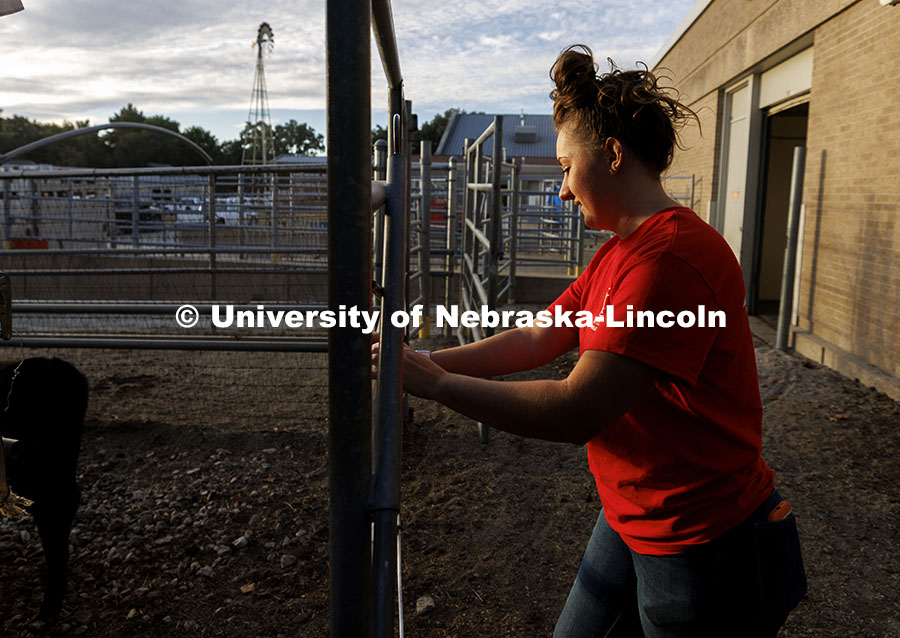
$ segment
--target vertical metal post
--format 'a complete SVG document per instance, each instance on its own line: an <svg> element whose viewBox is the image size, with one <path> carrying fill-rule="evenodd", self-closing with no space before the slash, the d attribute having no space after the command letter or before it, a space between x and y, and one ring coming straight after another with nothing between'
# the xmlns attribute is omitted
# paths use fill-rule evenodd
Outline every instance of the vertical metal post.
<svg viewBox="0 0 900 638"><path fill-rule="evenodd" d="M158 211L158 222L159 226L162 230L162 240L163 244L168 244L168 225L165 218L165 206L166 198L164 191L160 199L161 205ZM177 192L177 188L173 185L170 190L168 198L171 202L174 198L174 193ZM173 237L173 242L177 244L177 237Z"/></svg>
<svg viewBox="0 0 900 638"><path fill-rule="evenodd" d="M578 266L574 275L580 275L583 270L584 260L584 248L586 232L586 228L584 223L579 214L574 209L574 205L570 200L567 204L574 215L576 219L577 241L577 260Z"/></svg>
<svg viewBox="0 0 900 638"><path fill-rule="evenodd" d="M423 139L420 143L420 203L419 254L420 286L421 294L424 298L423 303L425 307L424 322L420 332L421 337L429 337L429 305L431 301L431 276L430 272L431 250L431 234L430 227L431 205L431 142Z"/></svg>
<svg viewBox="0 0 900 638"><path fill-rule="evenodd" d="M447 252L445 259L445 269L447 273L445 280L444 302L445 308L449 308L451 303L451 290L455 268L455 253L457 249L457 208L458 204L457 191L457 158L451 157L448 161L447 194L446 229L445 245ZM444 336L450 337L451 329L448 321L444 328Z"/></svg>
<svg viewBox="0 0 900 638"><path fill-rule="evenodd" d="M238 173L238 219L239 229L238 234L239 242L239 246L243 247L244 245L245 222L244 207L244 173ZM244 252L239 254L239 259L243 260L245 256Z"/></svg>
<svg viewBox="0 0 900 638"><path fill-rule="evenodd" d="M37 182L35 179L30 179L30 211L31 215L30 224L32 231L32 235L36 238L40 236L38 199Z"/></svg>
<svg viewBox="0 0 900 638"><path fill-rule="evenodd" d="M216 269L217 265L216 260L216 235L217 231L215 195L216 189L216 178L215 174L210 174L208 178L208 204L209 226L209 237L208 241L209 251L210 279L210 300L215 301L217 297Z"/></svg>
<svg viewBox="0 0 900 638"><path fill-rule="evenodd" d="M374 585L374 623L375 637L386 638L393 635L395 590L394 585L398 559L397 542L399 523L400 495L401 426L404 412L403 403L402 378L399 368L405 329L392 326L387 318L406 307L405 265L409 233L404 199L407 188L406 157L399 153L393 153L388 158L388 173L389 185L387 193L385 223L385 254L383 274L384 294L381 318L381 335L375 430L376 451L374 467L373 497L374 523L373 545ZM392 148L405 148L401 140ZM402 129L398 126L393 128L400 136Z"/></svg>
<svg viewBox="0 0 900 638"><path fill-rule="evenodd" d="M411 209L411 179L408 178L412 173L412 164L411 160L412 152L411 134L415 129L411 101L402 97L402 87L401 86L402 118L402 129L403 133L402 140L402 144L400 152L403 156L405 161L405 174L407 178L404 183L404 209L409 216ZM411 269L410 253L408 249L409 243L407 240L407 249L405 253L405 273L409 273Z"/></svg>
<svg viewBox="0 0 900 638"><path fill-rule="evenodd" d="M327 0L327 91L328 266L329 308L336 310L342 305L368 311L371 298L371 172L369 148L371 126L370 81L370 29L371 3L367 0ZM368 507L372 460L371 416L370 337L357 329L336 327L329 330L329 483L330 625L332 638L366 638L371 636L372 601L371 576L371 526Z"/></svg>
<svg viewBox="0 0 900 638"><path fill-rule="evenodd" d="M695 174L692 173L690 176L691 183L690 190L690 207L693 211L694 205L695 183Z"/></svg>
<svg viewBox="0 0 900 638"><path fill-rule="evenodd" d="M115 239L118 230L115 212L115 207L114 190L108 179L107 184L107 212L109 239L110 240L109 245L110 248L116 248L116 243Z"/></svg>
<svg viewBox="0 0 900 638"><path fill-rule="evenodd" d="M270 215L270 230L271 234L270 238L271 248L275 249L278 245L277 235L278 231L277 208L277 187L276 176L273 172L271 176L271 192ZM273 252L272 255L272 261L278 261L278 254ZM267 184L270 181L266 179Z"/></svg>
<svg viewBox="0 0 900 638"><path fill-rule="evenodd" d="M397 86L389 88L388 99L388 113L391 114L388 126L388 158L396 154L401 154L406 168L404 174L408 176L410 172L409 156L408 151L407 108L402 86ZM404 186L407 190L402 194L403 211L409 211L409 186L408 181ZM408 255L404 255L404 273L408 273ZM408 253L408 241L406 245Z"/></svg>
<svg viewBox="0 0 900 638"><path fill-rule="evenodd" d="M384 241L385 213L384 207L382 207L376 212L373 251L374 249L374 276L376 281L379 285L383 285L382 276ZM374 145L374 179L380 181L385 181L387 178L387 148L388 144L386 140L378 139ZM380 310L381 304L379 300L376 305Z"/></svg>
<svg viewBox="0 0 900 638"><path fill-rule="evenodd" d="M502 248L500 240L501 236L502 212L502 193L503 145L503 117L498 115L494 117L491 184L491 204L490 217L488 221L488 237L490 244L487 267L488 283L488 306L490 310L495 310L497 306L498 288L498 268ZM485 335L490 336L494 334L494 329L488 326L485 330Z"/></svg>
<svg viewBox="0 0 900 638"><path fill-rule="evenodd" d="M508 303L514 304L516 299L515 295L516 265L518 246L518 220L520 208L521 192L522 158L515 158L511 178L512 184L510 226L509 249L509 282Z"/></svg>
<svg viewBox="0 0 900 638"><path fill-rule="evenodd" d="M3 200L4 204L3 208L4 228L4 242L9 242L11 231L11 203L10 199L11 195L11 191L10 184L11 180L5 178L3 186ZM6 247L9 247L7 243Z"/></svg>
<svg viewBox="0 0 900 638"><path fill-rule="evenodd" d="M295 177L293 173L287 174L287 186L288 224L288 246L293 249L295 247L294 243L295 233L295 212L294 185Z"/></svg>
<svg viewBox="0 0 900 638"><path fill-rule="evenodd" d="M486 169L484 159L484 142L475 145L474 153L472 183L481 183L483 173ZM478 190L473 191L473 201L472 218L476 228L480 228L482 220L482 206L485 194Z"/></svg>
<svg viewBox="0 0 900 638"><path fill-rule="evenodd" d="M465 258L471 241L467 221L470 217L470 211L474 206L475 192L468 187L473 178L474 169L473 165L474 161L470 148L471 140L465 137L463 148L465 162L462 182L463 198L463 205L461 225L460 263L460 269L458 291L458 303L462 304L464 297L467 293L467 280L469 274ZM458 339L462 340L462 326L457 331Z"/></svg>
<svg viewBox="0 0 900 638"><path fill-rule="evenodd" d="M787 236L784 257L784 263L779 312L778 327L776 337L776 349L787 350L790 330L789 326L792 313L793 296L800 211L802 202L803 180L805 165L806 148L798 146L794 148L789 206Z"/></svg>
<svg viewBox="0 0 900 638"><path fill-rule="evenodd" d="M139 244L139 176L134 174L132 181L132 215L131 220L132 224L132 242L135 247Z"/></svg>
<svg viewBox="0 0 900 638"><path fill-rule="evenodd" d="M67 181L68 185L67 215L68 219L68 238L70 241L74 239L73 226L73 181L70 177Z"/></svg>
<svg viewBox="0 0 900 638"><path fill-rule="evenodd" d="M380 139L375 142L373 151L374 153L374 179L381 181L386 180L387 160L387 140Z"/></svg>

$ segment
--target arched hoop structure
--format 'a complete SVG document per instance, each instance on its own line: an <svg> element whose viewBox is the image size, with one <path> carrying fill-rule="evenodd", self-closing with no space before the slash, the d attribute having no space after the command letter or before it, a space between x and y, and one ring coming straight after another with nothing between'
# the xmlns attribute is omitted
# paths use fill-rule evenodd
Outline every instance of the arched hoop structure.
<svg viewBox="0 0 900 638"><path fill-rule="evenodd" d="M197 144L179 133L166 128L143 123L129 122L110 122L110 123L81 128L44 138L12 150L0 156L0 164L19 156L47 145L70 138L96 132L107 129L126 128L140 129L172 136L187 144L201 155L208 165L214 165L214 159Z"/></svg>

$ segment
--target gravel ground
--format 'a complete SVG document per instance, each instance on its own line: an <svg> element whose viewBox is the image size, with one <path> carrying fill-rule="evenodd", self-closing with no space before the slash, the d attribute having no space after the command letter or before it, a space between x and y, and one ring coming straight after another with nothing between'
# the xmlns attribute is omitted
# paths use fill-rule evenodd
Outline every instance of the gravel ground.
<svg viewBox="0 0 900 638"><path fill-rule="evenodd" d="M51 624L33 622L40 600L41 548L31 519L0 520L0 636L328 636L326 375L322 362L307 355L195 354L173 352L39 351L24 354L64 356L87 374L92 392L79 469L84 498L71 539L70 591L62 614ZM599 507L583 449L494 433L488 445L480 443L473 423L435 404L412 399L413 423L403 444L404 612L406 635L429 637L548 636L563 604ZM798 513L810 583L809 595L788 621L782 636L900 636L900 568L898 564L900 409L894 401L832 371L760 344L757 353L765 412L764 456L775 469L779 487ZM272 367L278 383L243 384L239 375L277 360L291 363ZM189 360L196 370L211 364L222 377L189 384L181 371ZM572 355L527 376L564 375L574 361ZM415 612L427 596L435 604L420 615ZM446 342L434 337L418 347L437 347Z"/></svg>

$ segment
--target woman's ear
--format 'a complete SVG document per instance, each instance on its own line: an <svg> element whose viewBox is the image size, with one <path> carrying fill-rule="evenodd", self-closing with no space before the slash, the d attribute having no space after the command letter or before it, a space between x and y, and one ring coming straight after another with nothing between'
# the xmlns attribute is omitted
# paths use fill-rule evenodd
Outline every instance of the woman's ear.
<svg viewBox="0 0 900 638"><path fill-rule="evenodd" d="M605 142L603 147L604 153L609 163L609 171L611 175L617 174L622 167L624 150L623 146L619 140L612 137L608 137Z"/></svg>

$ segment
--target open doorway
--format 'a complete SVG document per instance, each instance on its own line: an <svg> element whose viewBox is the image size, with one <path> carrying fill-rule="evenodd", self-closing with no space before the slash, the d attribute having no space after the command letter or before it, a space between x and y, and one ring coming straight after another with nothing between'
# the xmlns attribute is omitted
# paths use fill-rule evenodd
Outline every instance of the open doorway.
<svg viewBox="0 0 900 638"><path fill-rule="evenodd" d="M749 299L749 312L774 327L777 323L783 271L794 147L806 145L809 104L805 102L785 109L778 109L767 112L764 127L764 146L762 172L763 180L757 223L755 254Z"/></svg>

